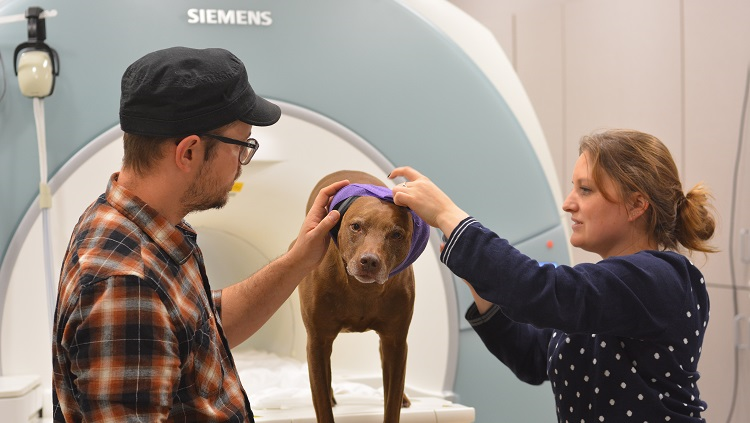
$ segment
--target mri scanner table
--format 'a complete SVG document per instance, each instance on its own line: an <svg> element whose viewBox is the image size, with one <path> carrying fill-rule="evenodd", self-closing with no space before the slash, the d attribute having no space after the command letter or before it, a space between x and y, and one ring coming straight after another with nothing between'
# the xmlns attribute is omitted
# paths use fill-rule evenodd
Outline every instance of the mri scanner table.
<svg viewBox="0 0 750 423"><path fill-rule="evenodd" d="M405 423L470 423L475 420L475 409L437 398L423 397L411 398L411 407L402 409L400 422ZM383 406L370 404L352 404L340 403L332 409L337 423L381 423L383 419ZM316 423L314 411L311 406L286 409L254 409L255 419L258 423Z"/></svg>
<svg viewBox="0 0 750 423"><path fill-rule="evenodd" d="M262 351L247 350L235 352L235 360L242 383L249 397L257 423L316 423L316 418L311 396L306 363L289 357L284 357ZM383 419L384 400L381 380L377 377L361 377L334 372L332 388L338 404L332 410L337 423L382 423ZM407 394L412 403L410 407L401 409L401 423L470 423L475 421L475 412L474 408L454 403L441 397L423 393L409 391L407 386Z"/></svg>

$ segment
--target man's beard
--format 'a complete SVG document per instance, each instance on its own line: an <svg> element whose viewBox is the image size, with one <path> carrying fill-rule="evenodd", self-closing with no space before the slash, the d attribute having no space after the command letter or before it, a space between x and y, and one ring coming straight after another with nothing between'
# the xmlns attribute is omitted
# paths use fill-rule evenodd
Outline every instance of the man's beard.
<svg viewBox="0 0 750 423"><path fill-rule="evenodd" d="M208 176L206 162L204 162L197 177L190 185L181 199L183 209L186 215L193 212L201 211L211 209L219 209L225 206L229 198L229 193L233 184L227 188L223 188L215 179ZM238 167L237 175L234 180L236 181L241 174L241 167Z"/></svg>

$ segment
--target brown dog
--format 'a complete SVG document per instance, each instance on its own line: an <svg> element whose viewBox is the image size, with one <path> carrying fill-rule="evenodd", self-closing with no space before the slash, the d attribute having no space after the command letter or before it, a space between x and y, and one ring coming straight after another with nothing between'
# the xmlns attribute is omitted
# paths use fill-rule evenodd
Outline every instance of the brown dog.
<svg viewBox="0 0 750 423"><path fill-rule="evenodd" d="M342 217L336 243L331 240L326 254L319 266L302 281L298 289L303 320L307 331L307 356L313 403L318 423L334 422L332 408L336 404L331 387L331 369L330 358L334 340L340 332L362 332L374 329L379 335L382 372L385 399L384 423L399 422L401 407L411 406L404 392L407 352L407 335L413 312L415 293L413 271L411 265L389 278L391 271L404 261L410 250L414 223L408 210L374 197L362 196L352 202ZM385 186L380 180L366 173L354 171L339 171L324 177L313 190L307 205L308 211L319 190L330 183L345 179L355 183Z"/></svg>

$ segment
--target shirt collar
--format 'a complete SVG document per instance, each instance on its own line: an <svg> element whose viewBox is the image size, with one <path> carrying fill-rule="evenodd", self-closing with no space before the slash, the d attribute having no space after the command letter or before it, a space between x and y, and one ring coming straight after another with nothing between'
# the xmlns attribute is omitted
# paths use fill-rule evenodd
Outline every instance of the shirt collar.
<svg viewBox="0 0 750 423"><path fill-rule="evenodd" d="M110 178L106 193L107 202L134 223L177 263L181 264L187 261L195 249L196 233L188 223L183 221L175 227L164 217L138 197L118 183L119 172L115 172Z"/></svg>

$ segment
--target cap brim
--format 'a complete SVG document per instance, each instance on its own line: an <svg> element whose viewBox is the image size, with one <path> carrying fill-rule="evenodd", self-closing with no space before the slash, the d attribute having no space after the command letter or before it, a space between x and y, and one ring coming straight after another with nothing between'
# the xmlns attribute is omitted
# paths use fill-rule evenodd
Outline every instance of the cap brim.
<svg viewBox="0 0 750 423"><path fill-rule="evenodd" d="M267 126L272 125L278 121L281 115L281 111L279 106L259 96L256 96L254 108L238 119L251 125L260 126Z"/></svg>

